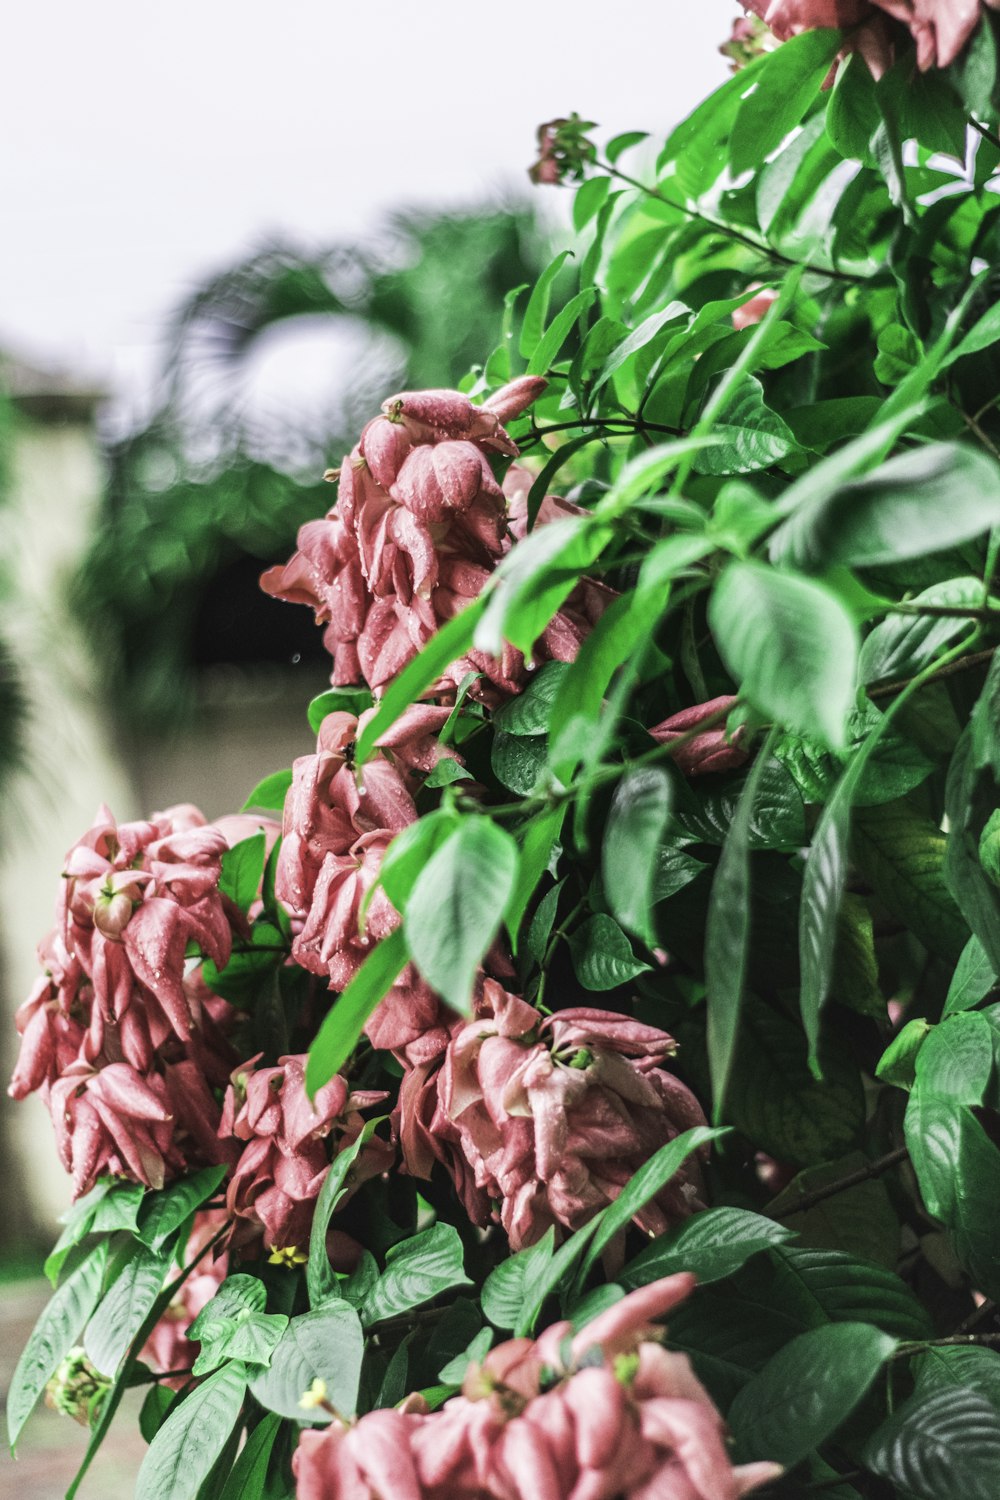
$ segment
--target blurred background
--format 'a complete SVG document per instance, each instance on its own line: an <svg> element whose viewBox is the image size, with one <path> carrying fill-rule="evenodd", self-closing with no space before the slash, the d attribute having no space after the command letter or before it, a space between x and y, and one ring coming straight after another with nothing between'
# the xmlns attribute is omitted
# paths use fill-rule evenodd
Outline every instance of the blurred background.
<svg viewBox="0 0 1000 1500"><path fill-rule="evenodd" d="M451 385L496 345L505 291L531 280L567 237L569 193L528 183L538 123L573 110L599 123L598 139L636 128L661 136L727 75L718 49L739 10L733 0L577 0L573 6L472 6L452 0L350 6L334 0L216 0L151 9L120 0L90 6L36 4L6 17L0 164L0 516L0 1069L9 1076L17 1047L12 1015L36 977L35 945L49 927L64 854L106 801L120 821L189 800L211 817L238 808L257 779L311 749L304 707L327 683L327 662L309 612L268 600L256 587L261 569L291 553L298 524L327 510L335 494L322 480L387 394L402 388ZM0 1298L0 1346L11 1367L43 1295L30 1283L69 1196L43 1105L3 1101L0 1112L0 1282L17 1291ZM72 1428L67 1472L45 1445L35 1485L22 1457L20 1491L38 1499L62 1494L79 1456ZM94 1492L114 1481L95 1470Z"/></svg>

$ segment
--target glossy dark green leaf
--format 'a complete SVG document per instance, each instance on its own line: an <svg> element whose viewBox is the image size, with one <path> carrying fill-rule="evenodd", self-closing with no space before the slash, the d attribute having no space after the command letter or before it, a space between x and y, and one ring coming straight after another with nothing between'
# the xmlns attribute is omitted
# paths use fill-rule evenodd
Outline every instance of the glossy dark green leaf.
<svg viewBox="0 0 1000 1500"><path fill-rule="evenodd" d="M931 1030L916 1057L916 1077L920 1088L951 1099L960 1104L978 1105L982 1103L993 1072L993 1031L985 1016L981 1012L968 1011L953 1015Z"/></svg>
<svg viewBox="0 0 1000 1500"><path fill-rule="evenodd" d="M616 988L650 969L650 965L636 958L629 940L617 922L606 914L598 913L588 919L570 934L568 941L576 976L585 989L603 991Z"/></svg>
<svg viewBox="0 0 1000 1500"><path fill-rule="evenodd" d="M266 855L266 836L261 832L243 840L226 851L222 856L219 890L232 900L245 913L259 894Z"/></svg>
<svg viewBox="0 0 1000 1500"><path fill-rule="evenodd" d="M741 1455L749 1459L767 1458L791 1466L803 1459L839 1428L873 1384L881 1369L897 1347L897 1340L867 1323L841 1321L800 1334L776 1355L743 1387L729 1411L728 1420Z"/></svg>
<svg viewBox="0 0 1000 1500"><path fill-rule="evenodd" d="M626 1291L680 1271L691 1271L704 1284L732 1275L754 1255L794 1237L794 1230L774 1220L741 1208L721 1207L707 1209L649 1244L617 1274L616 1280Z"/></svg>
<svg viewBox="0 0 1000 1500"><path fill-rule="evenodd" d="M541 273L532 290L523 317L519 343L519 353L525 360L533 354L544 332L553 285L565 263L572 253L569 249L560 251Z"/></svg>
<svg viewBox="0 0 1000 1500"><path fill-rule="evenodd" d="M944 1009L944 1016L970 1009L979 1003L996 985L998 977L978 938L974 936L969 939L960 957L949 986Z"/></svg>
<svg viewBox="0 0 1000 1500"><path fill-rule="evenodd" d="M267 1494L266 1482L271 1456L281 1425L281 1417L269 1412L261 1419L250 1433L227 1479L219 1500L259 1500Z"/></svg>
<svg viewBox="0 0 1000 1500"><path fill-rule="evenodd" d="M187 1177L179 1179L146 1198L139 1220L138 1238L154 1250L159 1250L192 1213L211 1197L229 1171L226 1165L205 1168Z"/></svg>
<svg viewBox="0 0 1000 1500"><path fill-rule="evenodd" d="M323 720L332 712L342 712L356 717L372 706L372 694L366 689L335 688L326 691L311 700L307 710L308 722L314 733L318 733Z"/></svg>
<svg viewBox="0 0 1000 1500"><path fill-rule="evenodd" d="M916 1394L902 1404L875 1434L864 1451L864 1464L912 1500L941 1500L945 1496L962 1496L964 1500L995 1500L997 1474L1000 1470L1000 1415L990 1401L975 1392L961 1389L942 1389L929 1395Z"/></svg>
<svg viewBox="0 0 1000 1500"><path fill-rule="evenodd" d="M779 463L799 447L793 433L783 418L766 404L762 384L753 376L747 375L739 384L721 413L712 424L711 432L714 442L695 457L694 467L700 474L733 475L755 472Z"/></svg>
<svg viewBox="0 0 1000 1500"><path fill-rule="evenodd" d="M542 1283L554 1253L554 1231L551 1227L535 1245L511 1255L492 1270L484 1283L482 1294L482 1308L484 1314L495 1327L505 1330L512 1330L517 1326L525 1306L534 1299L537 1287Z"/></svg>

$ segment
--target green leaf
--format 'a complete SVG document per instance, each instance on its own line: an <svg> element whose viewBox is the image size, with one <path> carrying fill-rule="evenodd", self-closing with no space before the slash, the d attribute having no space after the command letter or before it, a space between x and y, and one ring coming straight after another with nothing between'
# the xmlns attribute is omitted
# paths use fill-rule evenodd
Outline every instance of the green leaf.
<svg viewBox="0 0 1000 1500"><path fill-rule="evenodd" d="M485 610L475 630L474 646L492 656L500 656L505 639L530 658L537 639L577 582L579 575L590 567L613 534L610 526L599 524L590 516L561 518L533 531L503 559L480 598Z"/></svg>
<svg viewBox="0 0 1000 1500"><path fill-rule="evenodd" d="M846 744L846 720L854 698L858 647L855 624L837 597L821 585L749 562L733 562L723 571L709 605L709 621L721 655L748 698L765 714L835 749Z"/></svg>
<svg viewBox="0 0 1000 1500"><path fill-rule="evenodd" d="M355 1161L368 1144L383 1117L366 1121L356 1139L335 1157L326 1175L314 1208L306 1270L306 1279L310 1305L314 1310L328 1297L336 1294L337 1280L332 1270L326 1248L327 1234L332 1215L348 1191L351 1184L350 1174Z"/></svg>
<svg viewBox="0 0 1000 1500"><path fill-rule="evenodd" d="M242 811L260 810L282 814L286 795L292 783L292 770L288 769L272 773L261 780L250 793L243 805Z"/></svg>
<svg viewBox="0 0 1000 1500"><path fill-rule="evenodd" d="M246 1389L246 1370L238 1362L223 1367L174 1406L154 1438L142 1462L136 1484L136 1500L191 1500L221 1454L239 1418Z"/></svg>
<svg viewBox="0 0 1000 1500"><path fill-rule="evenodd" d="M771 536L770 557L776 562L812 571L839 566L879 566L947 549L982 534L1000 522L1000 467L984 453L963 443L928 444L888 459L871 473L848 481L813 507L800 509Z"/></svg>
<svg viewBox="0 0 1000 1500"><path fill-rule="evenodd" d="M445 623L431 638L423 650L392 679L379 701L378 708L359 736L355 751L355 764L364 765L374 752L377 742L392 726L403 712L437 680L448 666L464 655L471 645L476 625L486 605L486 596L482 595Z"/></svg>
<svg viewBox="0 0 1000 1500"><path fill-rule="evenodd" d="M142 1184L118 1181L107 1194L94 1204L93 1213L87 1233L109 1233L123 1230L132 1231L136 1229L139 1214L145 1198L145 1189Z"/></svg>
<svg viewBox="0 0 1000 1500"><path fill-rule="evenodd" d="M464 1269L462 1243L454 1226L439 1222L410 1239L398 1243L387 1250L385 1270L365 1298L361 1308L362 1321L367 1327L427 1302L444 1292L470 1283Z"/></svg>
<svg viewBox="0 0 1000 1500"><path fill-rule="evenodd" d="M887 385L898 385L918 363L922 356L921 346L909 329L893 322L880 331L878 338L879 353L874 364L874 372L878 380Z"/></svg>
<svg viewBox="0 0 1000 1500"><path fill-rule="evenodd" d="M455 831L426 864L407 901L404 926L407 947L422 976L452 1008L467 1014L477 969L495 937L514 890L518 871L518 848L511 835L484 816L464 817Z"/></svg>
<svg viewBox="0 0 1000 1500"><path fill-rule="evenodd" d="M947 1226L957 1256L976 1287L992 1298L1000 1292L1000 1267L995 1249L1000 1238L1000 1152L991 1142L970 1108L920 1086L911 1093L904 1122L905 1138L927 1211Z"/></svg>
<svg viewBox="0 0 1000 1500"><path fill-rule="evenodd" d="M947 839L932 822L903 800L874 809L857 809L852 848L856 861L874 888L880 902L918 937L926 947L954 964L968 941L969 930L947 884L945 866Z"/></svg>
<svg viewBox="0 0 1000 1500"><path fill-rule="evenodd" d="M842 59L838 68L836 81L828 102L825 121L827 134L839 153L847 159L855 159L869 166L872 161L870 143L881 121L873 77L866 61L857 53Z"/></svg>
<svg viewBox="0 0 1000 1500"><path fill-rule="evenodd" d="M782 1161L808 1166L843 1155L857 1145L865 1120L864 1096L856 1062L833 1037L824 1044L822 1083L809 1070L805 1042L800 1027L776 1012L756 1003L745 1008L727 1098L726 1117L760 1149Z"/></svg>
<svg viewBox="0 0 1000 1500"><path fill-rule="evenodd" d="M517 1326L525 1307L535 1300L535 1292L545 1277L554 1254L554 1230L551 1226L535 1245L511 1255L492 1270L483 1285L481 1301L483 1314L496 1327L503 1330L512 1330Z"/></svg>
<svg viewBox="0 0 1000 1500"><path fill-rule="evenodd" d="M734 175L757 169L799 123L818 96L840 44L837 31L815 30L796 36L766 57L765 66L758 74L752 90L745 95L738 110L729 143L729 161Z"/></svg>
<svg viewBox="0 0 1000 1500"><path fill-rule="evenodd" d="M155 1251L162 1249L167 1240L197 1208L210 1198L227 1174L229 1168L223 1164L202 1169L188 1177L179 1179L157 1192L148 1195L140 1215L137 1236L145 1244Z"/></svg>
<svg viewBox="0 0 1000 1500"><path fill-rule="evenodd" d="M751 849L796 850L807 840L807 827L802 798L789 771L776 760L758 755L764 762L759 777L757 794L750 810L749 845ZM724 845L729 835L751 769L746 775L728 778L723 789L711 793L697 792L685 781L675 789L677 804L674 813L674 820L679 830L691 839L714 845Z"/></svg>
<svg viewBox="0 0 1000 1500"><path fill-rule="evenodd" d="M243 912L247 912L260 890L266 855L266 836L261 832L242 840L222 855L219 891L229 897Z"/></svg>
<svg viewBox="0 0 1000 1500"><path fill-rule="evenodd" d="M403 828L396 834L387 848L379 869L377 884L381 885L397 910L403 911L422 868L457 827L459 816L453 809L444 807L435 810Z"/></svg>
<svg viewBox="0 0 1000 1500"><path fill-rule="evenodd" d="M108 1258L108 1242L102 1239L84 1258L58 1288L41 1313L17 1364L8 1392L6 1404L9 1443L13 1451L24 1424L49 1380L64 1357L77 1342L98 1301Z"/></svg>
<svg viewBox="0 0 1000 1500"><path fill-rule="evenodd" d="M521 737L496 731L491 748L491 768L498 781L505 787L519 796L525 796L532 792L541 777L545 776L547 761L545 741L538 737Z"/></svg>
<svg viewBox="0 0 1000 1500"><path fill-rule="evenodd" d="M839 1427L871 1387L881 1369L897 1347L896 1339L865 1323L843 1322L813 1329L792 1340L740 1391L727 1416L741 1456L751 1459L768 1458L791 1467L803 1459Z"/></svg>
<svg viewBox="0 0 1000 1500"><path fill-rule="evenodd" d="M887 1046L875 1069L875 1075L880 1081L909 1090L912 1086L916 1076L916 1063L919 1052L933 1028L924 1018L914 1018L906 1024Z"/></svg>
<svg viewBox="0 0 1000 1500"><path fill-rule="evenodd" d="M714 442L699 453L694 463L697 473L712 475L743 474L769 468L797 450L798 445L792 432L783 418L765 404L763 386L755 376L745 375L710 428Z"/></svg>
<svg viewBox="0 0 1000 1500"><path fill-rule="evenodd" d="M264 1408L283 1417L301 1421L307 1416L300 1402L317 1378L325 1383L328 1402L347 1418L356 1410L365 1337L357 1311L345 1301L332 1301L319 1308L292 1318L273 1353L268 1370L252 1374L250 1381L251 1394ZM333 1420L322 1408L312 1408L307 1419L316 1424Z"/></svg>
<svg viewBox="0 0 1000 1500"><path fill-rule="evenodd" d="M940 1500L946 1496L962 1496L964 1500L995 1500L997 1475L1000 1470L1000 1416L990 1401L972 1391L944 1389L927 1396L915 1395L902 1404L874 1435L864 1451L864 1464L912 1500Z"/></svg>
<svg viewBox="0 0 1000 1500"><path fill-rule="evenodd" d="M307 711L309 725L314 733L318 733L323 721L331 712L343 712L357 718L372 705L372 695L368 689L353 689L336 688L325 691L310 701Z"/></svg>
<svg viewBox="0 0 1000 1500"><path fill-rule="evenodd" d="M336 998L309 1050L304 1084L310 1097L339 1072L356 1047L365 1023L392 986L407 963L408 953L402 930L397 928L374 947L340 996Z"/></svg>
<svg viewBox="0 0 1000 1500"><path fill-rule="evenodd" d="M926 1397L941 1389L960 1388L974 1392L990 1401L995 1408L1000 1412L1000 1354L993 1348L960 1345L929 1347L916 1359L913 1369L916 1381L916 1394Z"/></svg>
<svg viewBox="0 0 1000 1500"><path fill-rule="evenodd" d="M954 1015L931 1030L916 1057L916 1078L920 1088L951 1099L960 1104L981 1105L993 1073L993 1030L982 1012L967 1011Z"/></svg>
<svg viewBox="0 0 1000 1500"><path fill-rule="evenodd" d="M871 1261L894 1270L899 1258L900 1244L900 1225L884 1179L870 1177L798 1211L796 1205L811 1194L871 1167L871 1159L860 1150L802 1171L768 1206L768 1212L780 1218L785 1227L796 1234L798 1244L804 1248L837 1249L860 1260Z"/></svg>
<svg viewBox="0 0 1000 1500"><path fill-rule="evenodd" d="M947 357L945 364L950 365L960 359L993 346L1000 340L1000 304L994 303L980 318Z"/></svg>
<svg viewBox="0 0 1000 1500"><path fill-rule="evenodd" d="M663 769L651 767L628 772L619 783L612 801L605 829L602 850L602 874L605 893L612 912L622 926L649 944L655 943L651 911L659 848L668 822L671 800L671 783Z"/></svg>
<svg viewBox="0 0 1000 1500"><path fill-rule="evenodd" d="M257 1424L251 1432L229 1475L219 1500L259 1500L267 1494L266 1481L272 1452L283 1421L277 1414L267 1413Z"/></svg>
<svg viewBox="0 0 1000 1500"><path fill-rule="evenodd" d="M424 786L430 788L437 788L453 784L458 781L472 779L471 774L456 760L448 756L442 756L424 780Z"/></svg>
<svg viewBox="0 0 1000 1500"><path fill-rule="evenodd" d="M553 709L561 688L572 669L568 663L550 662L541 668L533 677L524 691L501 706L492 717L496 728L509 735L521 737L543 736L547 733Z"/></svg>
<svg viewBox="0 0 1000 1500"><path fill-rule="evenodd" d="M529 360L526 373L530 375L544 374L550 367L569 336L578 318L587 311L597 296L597 287L585 286L555 316L536 346Z"/></svg>
<svg viewBox="0 0 1000 1500"><path fill-rule="evenodd" d="M625 1229L633 1218L671 1181L691 1154L710 1142L728 1133L728 1129L697 1126L683 1132L660 1148L640 1166L617 1197L602 1213L596 1230L581 1264L580 1280L584 1277L617 1233Z"/></svg>
<svg viewBox="0 0 1000 1500"><path fill-rule="evenodd" d="M950 983L943 1012L944 1016L970 1009L979 1003L997 985L998 977L979 939L973 935L969 940L962 952Z"/></svg>
<svg viewBox="0 0 1000 1500"><path fill-rule="evenodd" d="M542 338L547 317L553 284L572 252L567 249L558 253L542 272L535 283L524 313L518 348L522 358L528 359L534 352Z"/></svg>
<svg viewBox="0 0 1000 1500"><path fill-rule="evenodd" d="M691 1271L703 1285L730 1276L740 1269L752 1256L794 1237L794 1231L786 1225L741 1208L720 1207L705 1210L653 1241L617 1274L616 1281L627 1291L680 1271Z"/></svg>
<svg viewBox="0 0 1000 1500"><path fill-rule="evenodd" d="M764 768L769 760L778 731L772 729L747 778L713 880L706 922L705 947L705 971L708 994L707 1044L716 1120L721 1114L737 1042L750 940L750 909L751 887L750 840L753 810Z"/></svg>
<svg viewBox="0 0 1000 1500"><path fill-rule="evenodd" d="M172 1248L154 1251L137 1247L135 1253L110 1287L87 1326L83 1342L87 1356L96 1369L108 1376L113 1376L161 1290L172 1261Z"/></svg>
<svg viewBox="0 0 1000 1500"><path fill-rule="evenodd" d="M690 311L686 304L679 302L672 302L665 308L651 314L640 322L606 357L592 387L592 394L596 394L601 388L632 356L651 342L667 324L682 320Z"/></svg>
<svg viewBox="0 0 1000 1500"><path fill-rule="evenodd" d="M224 1359L239 1360L246 1364L266 1367L288 1323L287 1315L265 1313L266 1290L259 1278L239 1274L229 1276L191 1324L187 1336L201 1345L192 1372L198 1377L216 1368Z"/></svg>
<svg viewBox="0 0 1000 1500"><path fill-rule="evenodd" d="M650 970L652 966L636 959L628 938L614 919L602 912L590 917L570 934L568 942L577 979L587 990L600 991L611 990Z"/></svg>

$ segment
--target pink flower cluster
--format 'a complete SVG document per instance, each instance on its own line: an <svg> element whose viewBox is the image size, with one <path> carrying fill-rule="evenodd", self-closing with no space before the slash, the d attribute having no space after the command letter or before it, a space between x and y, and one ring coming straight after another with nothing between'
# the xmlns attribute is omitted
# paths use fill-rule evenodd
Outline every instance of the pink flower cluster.
<svg viewBox="0 0 1000 1500"><path fill-rule="evenodd" d="M919 69L946 68L957 59L983 18L983 8L1000 9L1000 0L746 0L744 8L762 18L780 41L813 28L843 28L852 30L850 45L865 56L877 77L891 65L893 50L891 30L885 18L891 18L907 27L916 43Z"/></svg>
<svg viewBox="0 0 1000 1500"><path fill-rule="evenodd" d="M552 1224L576 1230L614 1199L646 1159L681 1132L706 1120L688 1088L661 1065L677 1046L666 1033L616 1014L588 1008L566 1009L547 1017L491 979L482 983L473 1021L455 1024L444 1052L405 1072L399 1099L401 1149L409 1172L429 1178L435 1161L443 1163L455 1182L470 1221L481 1226L499 1218L514 1250L535 1243ZM635 1219L649 1234L659 1234L700 1205L701 1175L697 1162L688 1164Z"/></svg>
<svg viewBox="0 0 1000 1500"><path fill-rule="evenodd" d="M493 1349L481 1367L470 1367L462 1392L431 1413L420 1396L408 1398L401 1409L370 1412L351 1427L337 1419L324 1429L303 1432L294 1460L298 1500L471 1500L522 1500L526 1495L542 1500L735 1500L781 1474L780 1466L764 1461L734 1468L727 1453L723 1420L685 1358L662 1347L662 1330L650 1325L691 1293L695 1278L680 1273L634 1292L575 1334L569 1322L554 1324L536 1341L516 1338Z"/></svg>
<svg viewBox="0 0 1000 1500"><path fill-rule="evenodd" d="M315 1201L331 1165L326 1137L335 1136L334 1156L354 1142L364 1126L359 1111L385 1099L383 1092L351 1092L345 1080L337 1075L309 1101L304 1082L306 1055L282 1057L276 1067L258 1068L259 1055L235 1071L225 1097L219 1134L244 1144L228 1185L225 1208L235 1227L229 1245L241 1248L262 1238L275 1263L298 1264L306 1259ZM353 1187L391 1167L395 1154L390 1145L374 1136L352 1167Z"/></svg>
<svg viewBox="0 0 1000 1500"><path fill-rule="evenodd" d="M276 597L312 606L318 623L326 623L325 643L332 656L334 685L367 683L376 693L385 687L443 624L480 594L489 577L512 544L506 497L490 466L491 456L515 457L518 451L502 424L523 412L545 389L543 378L526 376L513 381L480 406L456 390L405 392L383 402L382 414L370 421L341 469L338 506L323 519L307 523L299 532L297 552L287 564L268 570L261 579L263 589ZM449 668L441 687L458 684L470 669L482 674L479 695L495 700L516 692L526 679L522 654L506 645L499 660L474 650ZM535 651L539 660L572 659L590 622L585 617L592 598L573 599L543 634Z"/></svg>
<svg viewBox="0 0 1000 1500"><path fill-rule="evenodd" d="M190 1167L229 1159L217 1136L219 1108L211 1089L223 1083L234 1061L224 1034L230 1008L207 990L197 973L187 974L185 956L189 942L222 967L229 959L233 924L243 919L217 889L226 838L190 806L174 807L148 821L118 825L103 807L90 831L69 851L57 908L57 925L38 950L45 972L15 1016L22 1046L9 1091L15 1099L39 1090L50 1108L60 1155L79 1196L103 1173L122 1174L153 1188Z"/></svg>

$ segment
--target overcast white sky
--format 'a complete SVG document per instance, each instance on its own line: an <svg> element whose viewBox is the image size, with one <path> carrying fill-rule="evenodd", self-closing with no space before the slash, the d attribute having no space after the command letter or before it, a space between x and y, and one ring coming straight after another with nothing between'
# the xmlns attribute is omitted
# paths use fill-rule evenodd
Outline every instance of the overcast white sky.
<svg viewBox="0 0 1000 1500"><path fill-rule="evenodd" d="M164 315L204 274L227 266L268 233L283 232L319 245L374 228L382 211L409 204L472 204L505 188L522 188L538 122L575 109L613 132L644 128L662 134L727 75L717 49L739 8L733 0L503 0L488 5L459 0L283 0L174 0L154 6L131 0L37 0L8 10L0 78L0 208L0 342L30 358L67 365L125 394L149 376Z"/></svg>

